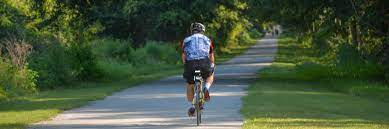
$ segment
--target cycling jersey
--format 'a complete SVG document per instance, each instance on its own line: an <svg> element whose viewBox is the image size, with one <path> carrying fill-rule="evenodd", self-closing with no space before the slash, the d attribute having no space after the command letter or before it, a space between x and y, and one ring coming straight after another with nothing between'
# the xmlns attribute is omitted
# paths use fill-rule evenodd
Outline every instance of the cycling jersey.
<svg viewBox="0 0 389 129"><path fill-rule="evenodd" d="M196 34L194 34L184 39L184 40L181 45L182 45L183 52L184 52L186 56L186 60L197 60L204 59L209 57L209 54L213 52L213 44L211 40L206 36L202 34L198 33Z"/></svg>

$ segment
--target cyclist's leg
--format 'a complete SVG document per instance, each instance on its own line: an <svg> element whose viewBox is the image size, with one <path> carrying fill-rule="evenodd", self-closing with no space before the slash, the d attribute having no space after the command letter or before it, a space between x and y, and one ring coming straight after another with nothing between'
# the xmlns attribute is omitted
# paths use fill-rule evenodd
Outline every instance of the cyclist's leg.
<svg viewBox="0 0 389 129"><path fill-rule="evenodd" d="M186 92L188 102L192 103L191 102L193 101L194 95L194 87L193 89L194 85L195 84L189 84L188 82L187 87L187 94Z"/></svg>
<svg viewBox="0 0 389 129"><path fill-rule="evenodd" d="M193 89L194 81L193 79L194 75L194 62L192 61L187 61L187 62L184 67L184 71L183 76L186 81L187 93L186 92L187 96L187 100L190 102L192 102L194 93Z"/></svg>
<svg viewBox="0 0 389 129"><path fill-rule="evenodd" d="M214 79L214 73L212 73L206 80L206 84L205 84L207 89L208 89L212 86Z"/></svg>
<svg viewBox="0 0 389 129"><path fill-rule="evenodd" d="M203 78L205 78L205 85L208 90L213 83L214 79L214 65L212 68L210 60L208 59L203 62L202 63L203 65L202 66Z"/></svg>
<svg viewBox="0 0 389 129"><path fill-rule="evenodd" d="M187 86L187 93L188 107L189 107L188 110L188 116L190 117L194 116L195 110L193 103L192 104L194 97L194 84L192 84L188 83Z"/></svg>
<svg viewBox="0 0 389 129"><path fill-rule="evenodd" d="M214 74L210 75L206 80L206 81L204 89L205 101L210 101L210 97L211 99L210 95L210 91L209 90L213 82L214 78Z"/></svg>
<svg viewBox="0 0 389 129"><path fill-rule="evenodd" d="M205 80L205 84L203 88L204 92L204 97L206 101L209 101L210 100L209 89L212 84L214 80L213 71L214 71L211 66L211 63L209 59L207 59L202 62L202 69L201 67L203 77Z"/></svg>
<svg viewBox="0 0 389 129"><path fill-rule="evenodd" d="M183 76L187 83L186 85L187 89L187 94L186 98L187 97L189 109L188 110L188 116L193 116L195 112L195 109L192 103L194 96L194 91L193 86L194 88L194 82L193 77L194 71L193 62L191 61L186 62L186 63L184 67L184 71Z"/></svg>

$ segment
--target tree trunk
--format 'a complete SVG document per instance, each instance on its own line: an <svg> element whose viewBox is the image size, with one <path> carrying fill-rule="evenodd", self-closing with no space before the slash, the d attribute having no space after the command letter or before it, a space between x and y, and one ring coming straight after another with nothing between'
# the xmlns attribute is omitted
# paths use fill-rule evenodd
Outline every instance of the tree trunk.
<svg viewBox="0 0 389 129"><path fill-rule="evenodd" d="M357 25L355 21L352 21L350 25L351 36L352 44L356 46L357 46L358 49L359 47L359 41L358 30Z"/></svg>

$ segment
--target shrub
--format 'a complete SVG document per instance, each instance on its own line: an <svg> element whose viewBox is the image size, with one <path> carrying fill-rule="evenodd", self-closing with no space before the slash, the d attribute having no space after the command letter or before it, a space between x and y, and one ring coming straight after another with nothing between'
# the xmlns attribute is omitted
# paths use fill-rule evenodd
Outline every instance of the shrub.
<svg viewBox="0 0 389 129"><path fill-rule="evenodd" d="M134 51L129 52L129 57L128 59L129 63L130 63L136 66L150 64L154 64L153 61L156 61L152 59L148 54L145 48L139 48Z"/></svg>
<svg viewBox="0 0 389 129"><path fill-rule="evenodd" d="M175 64L179 61L179 56L175 49L175 47L171 46L164 42L149 41L143 46L139 48L135 49L131 47L132 43L131 41L110 39L102 39L96 40L90 43L93 54L97 56L98 66L102 71L104 78L109 80L132 76L132 73L128 71L135 71L134 67L137 66L145 66L143 65L156 66L162 64Z"/></svg>
<svg viewBox="0 0 389 129"><path fill-rule="evenodd" d="M13 74L14 76L13 70L11 64L4 62L3 61L3 60L0 56L0 99L2 98L6 98L7 94L7 92L6 92L9 88L10 86L11 88L11 82Z"/></svg>
<svg viewBox="0 0 389 129"><path fill-rule="evenodd" d="M3 60L6 60L0 57L0 99L27 94L35 93L37 91L36 88L36 84L37 80L36 79L38 76L37 72L34 71L28 68L28 64L27 66L26 63L22 69L20 69L5 61Z"/></svg>
<svg viewBox="0 0 389 129"><path fill-rule="evenodd" d="M23 69L16 70L12 79L12 84L13 86L9 89L8 89L11 93L11 94L16 96L17 95L31 94L36 92L36 82L37 82L36 78L38 77L38 73L28 68L28 65L25 65Z"/></svg>
<svg viewBox="0 0 389 129"><path fill-rule="evenodd" d="M144 46L144 50L145 48L148 55L149 53L149 58L151 58L157 62L171 64L176 64L179 59L178 53L177 52L173 46L168 45L168 43L152 41L148 41L150 42L147 42L146 46Z"/></svg>
<svg viewBox="0 0 389 129"><path fill-rule="evenodd" d="M316 57L312 58L310 62L307 57L301 62L296 65L296 73L299 78L305 80L315 80L337 78L341 78L358 79L362 78L369 79L375 79L384 77L383 68L379 65L372 62L374 61L367 61L360 56L357 51L354 47L347 44L338 47L335 53L336 56L335 59L330 58Z"/></svg>
<svg viewBox="0 0 389 129"><path fill-rule="evenodd" d="M248 32L244 31L243 31L238 38L239 45L240 44L247 44L252 42L253 40L251 39L253 39Z"/></svg>
<svg viewBox="0 0 389 129"><path fill-rule="evenodd" d="M155 64L159 64L163 63L168 64L175 64L177 63L179 59L179 55L175 49L175 47L171 46L166 43L162 42L150 41L148 41L145 46L137 49L135 51L131 51L129 54L129 59L128 57L129 62L135 65Z"/></svg>
<svg viewBox="0 0 389 129"><path fill-rule="evenodd" d="M134 68L132 64L125 62L119 62L115 60L100 60L99 62L98 60L98 65L102 71L103 72L104 80L110 80L130 78L134 75L134 72L136 68Z"/></svg>
<svg viewBox="0 0 389 129"><path fill-rule="evenodd" d="M341 44L343 45L339 46L337 51L336 52L336 61L334 65L333 64L334 69L333 74L338 77L355 78L381 78L385 76L384 73L384 69L379 65L372 60L366 59L363 58L355 47L349 44Z"/></svg>
<svg viewBox="0 0 389 129"><path fill-rule="evenodd" d="M57 42L53 42L50 44L48 44L47 48L46 48L41 52L34 52L31 57L30 60L31 68L38 72L39 74L38 83L38 87L41 88L54 88L57 86L61 86L68 83L76 77L70 72L72 71L71 66L71 62L69 54L66 53L65 49L62 45Z"/></svg>
<svg viewBox="0 0 389 129"><path fill-rule="evenodd" d="M132 42L130 41L114 39L109 38L107 39L102 39L91 42L92 47L93 46L92 50L95 55L97 55L98 58L112 58L123 61L127 61L130 52L134 51L132 47Z"/></svg>
<svg viewBox="0 0 389 129"><path fill-rule="evenodd" d="M258 39L262 37L263 33L261 33L256 29L250 29L248 32L249 36L254 39Z"/></svg>
<svg viewBox="0 0 389 129"><path fill-rule="evenodd" d="M74 74L77 79L82 80L91 80L98 79L102 75L101 71L97 66L97 61L96 57L92 52L91 46L87 44L83 43L78 44L73 42L67 52L70 56L71 61L72 65L72 74Z"/></svg>

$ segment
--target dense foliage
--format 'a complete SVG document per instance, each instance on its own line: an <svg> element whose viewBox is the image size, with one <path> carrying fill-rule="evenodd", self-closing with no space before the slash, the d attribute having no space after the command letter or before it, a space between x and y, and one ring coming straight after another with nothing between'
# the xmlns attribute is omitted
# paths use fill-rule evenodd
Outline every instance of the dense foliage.
<svg viewBox="0 0 389 129"><path fill-rule="evenodd" d="M389 80L389 72L388 17L387 1L383 0L366 1L362 0L259 0L228 0L223 1L199 0L171 0L167 1L155 0L107 0L101 1L79 0L0 0L0 15L1 73L8 76L1 76L0 92L7 92L8 87L30 87L29 89L53 88L76 81L97 80L106 76L107 71L102 62L113 61L110 65L127 63L133 67L140 67L144 64L176 64L179 57L171 56L177 53L172 48L178 48L177 43L189 34L188 26L193 22L203 22L207 28L206 34L210 36L216 44L218 54L230 51L251 38L256 36L262 28L268 28L279 23L284 28L297 33L299 40L305 47L314 49L322 59L310 62L324 64L334 71L338 71L338 76L345 76L360 77L368 71L381 71L370 75L374 78L380 78ZM17 86L10 81L19 74L24 74L28 86ZM19 53L24 53L23 56L16 56L12 54L12 43L32 49L14 49Z"/></svg>
<svg viewBox="0 0 389 129"><path fill-rule="evenodd" d="M12 88L20 90L33 91L61 86L66 86L75 81L92 81L118 78L120 76L113 74L119 68L130 70L140 67L152 66L157 67L162 64L175 64L179 63L178 44L189 33L188 26L193 22L203 22L207 28L207 33L216 43L218 53L228 52L239 44L248 42L253 34L259 34L254 30L247 31L253 26L244 13L249 7L244 0L220 1L198 0L171 0L167 1L153 0L146 1L140 0L109 0L101 1L79 0L47 0L43 1L37 0L0 0L0 49L1 56L0 69L1 73L0 80L0 95L5 96L11 96ZM23 44L32 48L25 50L14 49L22 53L27 53L22 56L14 56L8 48L13 46L9 44ZM26 60L17 63L11 60ZM24 77L19 79L16 77Z"/></svg>
<svg viewBox="0 0 389 129"><path fill-rule="evenodd" d="M300 42L308 49L313 49L317 57L321 57L320 60L312 60L303 65L324 65L330 67L327 69L331 72L335 72L334 76L341 77L346 77L357 78L366 77L374 79L384 80L385 77L388 82L389 80L389 34L388 30L389 26L389 10L385 6L389 4L386 0L371 0L367 1L363 0L249 0L249 5L253 7L248 11L250 18L263 23L275 22L280 24L291 32L295 32ZM323 69L315 72L325 73L326 71Z"/></svg>

